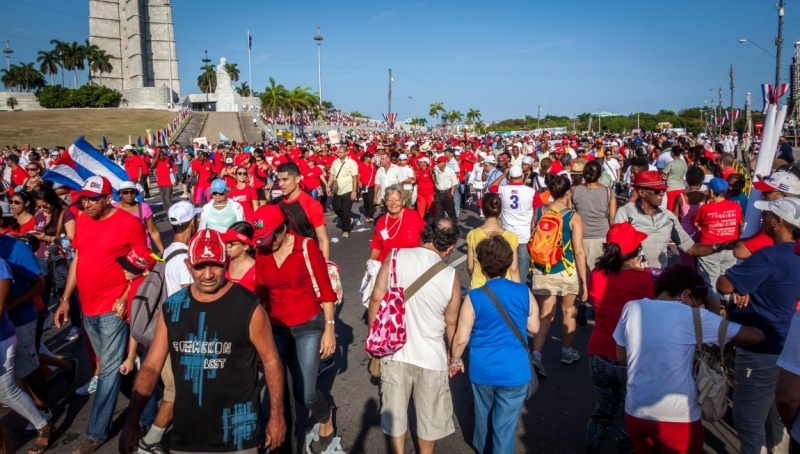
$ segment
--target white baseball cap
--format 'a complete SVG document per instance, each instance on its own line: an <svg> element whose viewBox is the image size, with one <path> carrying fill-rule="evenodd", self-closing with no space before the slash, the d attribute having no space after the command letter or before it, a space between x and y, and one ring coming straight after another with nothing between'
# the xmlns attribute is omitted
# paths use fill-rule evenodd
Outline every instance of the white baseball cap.
<svg viewBox="0 0 800 454"><path fill-rule="evenodd" d="M759 210L771 212L793 226L800 227L800 199L787 197L786 197L771 201L757 200L754 205Z"/></svg>
<svg viewBox="0 0 800 454"><path fill-rule="evenodd" d="M136 184L131 181L123 181L120 185L118 189L118 191L120 191L128 189L134 189L138 191L137 184Z"/></svg>
<svg viewBox="0 0 800 454"><path fill-rule="evenodd" d="M168 218L172 225L179 225L187 223L197 215L203 212L202 208L197 208L187 201L183 201L176 203L169 209Z"/></svg>
<svg viewBox="0 0 800 454"><path fill-rule="evenodd" d="M408 156L404 153L399 155L399 160L408 160Z"/></svg>
<svg viewBox="0 0 800 454"><path fill-rule="evenodd" d="M134 150L134 149L133 145L129 144L128 144L123 147L123 150Z"/></svg>
<svg viewBox="0 0 800 454"><path fill-rule="evenodd" d="M784 171L780 171L772 173L769 178L763 181L754 181L752 186L762 192L770 192L777 191L796 196L800 196L800 178L790 172Z"/></svg>
<svg viewBox="0 0 800 454"><path fill-rule="evenodd" d="M523 172L520 166L512 166L509 170L509 176L512 178L518 178L523 176Z"/></svg>
<svg viewBox="0 0 800 454"><path fill-rule="evenodd" d="M489 155L484 159L484 163L487 163L496 164L496 160L495 156L491 155Z"/></svg>

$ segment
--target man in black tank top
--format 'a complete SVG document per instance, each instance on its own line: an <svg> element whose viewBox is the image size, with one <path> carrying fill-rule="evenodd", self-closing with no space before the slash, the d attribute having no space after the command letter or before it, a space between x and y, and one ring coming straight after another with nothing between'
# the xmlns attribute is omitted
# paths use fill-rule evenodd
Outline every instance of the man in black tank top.
<svg viewBox="0 0 800 454"><path fill-rule="evenodd" d="M139 446L141 412L151 397L168 353L174 373L176 391L170 449L172 453L218 453L257 454L259 405L257 359L263 362L270 402L270 418L267 426L266 445L275 450L283 441L285 434L282 366L275 347L268 317L258 297L239 285L225 279L226 245L217 231L206 229L198 232L191 240L186 262L194 282L166 299L159 317L154 341L136 379L125 427L120 437L120 453L129 453Z"/></svg>

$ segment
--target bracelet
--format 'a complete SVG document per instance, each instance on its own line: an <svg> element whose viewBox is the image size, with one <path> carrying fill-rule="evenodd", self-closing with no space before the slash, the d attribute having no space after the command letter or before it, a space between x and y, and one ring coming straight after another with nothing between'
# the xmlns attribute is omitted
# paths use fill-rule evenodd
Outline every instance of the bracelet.
<svg viewBox="0 0 800 454"><path fill-rule="evenodd" d="M69 301L70 299L71 298L62 296L59 301Z"/></svg>
<svg viewBox="0 0 800 454"><path fill-rule="evenodd" d="M326 324L335 325L335 320L326 320L325 322Z"/></svg>
<svg viewBox="0 0 800 454"><path fill-rule="evenodd" d="M453 365L457 365L462 363L462 359L461 358L455 359L451 358L450 360L450 364Z"/></svg>

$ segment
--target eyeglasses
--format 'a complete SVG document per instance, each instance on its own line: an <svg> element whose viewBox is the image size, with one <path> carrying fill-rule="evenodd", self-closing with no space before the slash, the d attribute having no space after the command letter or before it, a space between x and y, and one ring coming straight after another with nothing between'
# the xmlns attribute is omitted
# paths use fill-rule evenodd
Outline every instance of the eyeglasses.
<svg viewBox="0 0 800 454"><path fill-rule="evenodd" d="M212 192L212 196L220 196L224 195L224 193L218 192Z"/></svg>
<svg viewBox="0 0 800 454"><path fill-rule="evenodd" d="M95 205L99 203L99 202L102 197L92 198L86 197L82 197L82 200L81 200L83 204Z"/></svg>
<svg viewBox="0 0 800 454"><path fill-rule="evenodd" d="M648 189L647 191L651 192L655 195L661 195L665 194L666 191L662 189L657 189L659 190L653 189Z"/></svg>
<svg viewBox="0 0 800 454"><path fill-rule="evenodd" d="M53 209L51 208L53 207L49 204L37 204L37 207L38 209L47 210L45 211ZM12 203L14 203L13 200ZM18 203L21 204L21 202Z"/></svg>
<svg viewBox="0 0 800 454"><path fill-rule="evenodd" d="M24 202L17 200L12 200L11 203L13 205L23 205L24 203Z"/></svg>
<svg viewBox="0 0 800 454"><path fill-rule="evenodd" d="M246 176L247 174L247 172L236 172L236 175L239 176Z"/></svg>
<svg viewBox="0 0 800 454"><path fill-rule="evenodd" d="M119 190L119 194L124 195L133 195L137 194L138 191L133 189L128 189L120 191Z"/></svg>
<svg viewBox="0 0 800 454"><path fill-rule="evenodd" d="M27 168L25 169L29 172L33 172L32 171L34 172L39 170L40 169L33 167L35 168Z"/></svg>

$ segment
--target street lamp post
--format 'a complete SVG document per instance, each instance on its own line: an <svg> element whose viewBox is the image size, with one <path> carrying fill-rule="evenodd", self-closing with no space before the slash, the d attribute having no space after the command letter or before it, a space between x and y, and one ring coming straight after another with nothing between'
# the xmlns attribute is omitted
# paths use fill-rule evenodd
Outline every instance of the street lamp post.
<svg viewBox="0 0 800 454"><path fill-rule="evenodd" d="M392 88L392 84L393 80L391 67L389 69L389 80L388 103L388 109L387 122L390 130L394 129L393 128L393 124L391 120L391 114Z"/></svg>
<svg viewBox="0 0 800 454"><path fill-rule="evenodd" d="M208 103L209 99L208 95L210 91L210 80L207 70L206 72L206 84L207 82L206 93L207 97L206 102ZM212 61L208 58L207 54L207 50L205 50L205 58L201 60L204 64L204 66L206 66Z"/></svg>
<svg viewBox="0 0 800 454"><path fill-rule="evenodd" d="M780 55L783 39L781 38L782 32L783 3L783 2L782 0L779 9L779 31L778 38L776 38L775 42L777 46L777 54L773 54L768 51L764 48L753 41L748 39L739 39L739 43L749 43L758 48L764 52L768 55L776 59L776 63L775 88L777 88L780 82Z"/></svg>
<svg viewBox="0 0 800 454"><path fill-rule="evenodd" d="M5 40L6 46L6 47L2 49L2 53L6 54L7 64L7 70L10 70L10 61L11 55L14 51L13 50L9 48L9 41L8 39Z"/></svg>
<svg viewBox="0 0 800 454"><path fill-rule="evenodd" d="M540 119L541 109L541 105L538 106L537 123L537 130L539 129L540 125Z"/></svg>
<svg viewBox="0 0 800 454"><path fill-rule="evenodd" d="M602 109L598 109L598 131L601 135L602 134L601 123L601 115Z"/></svg>
<svg viewBox="0 0 800 454"><path fill-rule="evenodd" d="M318 24L317 29L317 34L312 38L317 42L318 64L318 82L319 98L320 106L322 106L322 99L321 76L321 44L324 38L320 33L320 27Z"/></svg>

